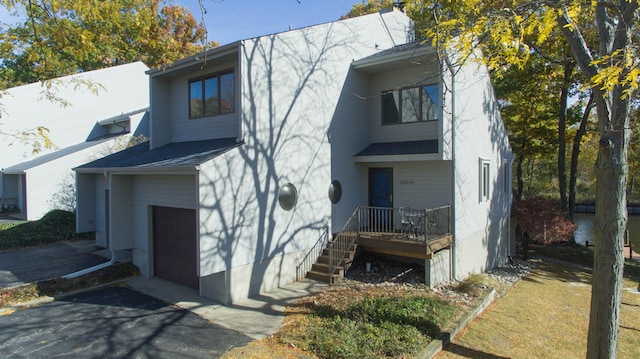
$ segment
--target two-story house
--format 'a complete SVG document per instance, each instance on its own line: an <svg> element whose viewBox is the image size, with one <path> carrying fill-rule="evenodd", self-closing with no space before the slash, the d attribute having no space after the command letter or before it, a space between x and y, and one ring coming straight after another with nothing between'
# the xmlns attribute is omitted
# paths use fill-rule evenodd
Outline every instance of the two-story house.
<svg viewBox="0 0 640 359"><path fill-rule="evenodd" d="M331 237L338 238L355 211L370 214L358 231L380 225L414 239L425 237L428 216L417 216L406 207L421 210L444 206L449 241L421 257L428 267L440 260L444 281L454 274L457 278L498 265L506 261L510 190L506 178L511 154L486 71L476 66L449 72L432 48L414 43L412 22L403 12L393 10L235 42L174 63L170 66L149 71L151 95L150 141L76 168L78 196L78 232L95 231L97 243L114 251L128 251L144 276L158 277L198 289L201 295L227 303L292 282L318 257L312 254Z"/></svg>
<svg viewBox="0 0 640 359"><path fill-rule="evenodd" d="M75 184L72 168L107 154L126 142L122 136L146 136L148 118L147 111L149 104L148 67L141 62L128 64L56 78L43 83L34 83L6 89L0 99L0 148L2 152L0 159L0 205L2 210L10 212L15 217L27 220L37 220L50 210L58 208L68 209L74 205L75 196L72 190ZM38 134L40 130L45 135L52 146L45 146L43 137Z"/></svg>

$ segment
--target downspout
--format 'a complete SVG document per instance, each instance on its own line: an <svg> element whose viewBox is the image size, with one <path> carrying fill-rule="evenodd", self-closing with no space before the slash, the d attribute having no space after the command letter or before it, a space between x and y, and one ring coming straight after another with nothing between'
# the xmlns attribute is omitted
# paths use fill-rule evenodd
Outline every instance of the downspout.
<svg viewBox="0 0 640 359"><path fill-rule="evenodd" d="M108 267L116 263L116 253L113 251L111 251L111 259L104 263L99 264L95 266L87 268L62 276L63 279L71 279L76 278L83 275ZM109 171L105 170L104 169L103 174L105 178L109 178Z"/></svg>
<svg viewBox="0 0 640 359"><path fill-rule="evenodd" d="M102 269L110 266L116 263L116 256L114 252L112 250L111 255L111 260L107 262L91 267L75 272L74 272L61 277L64 279L71 279Z"/></svg>
<svg viewBox="0 0 640 359"><path fill-rule="evenodd" d="M236 105L238 109L237 113L239 114L238 119L238 135L236 139L236 143L240 143L244 141L243 124L244 115L243 102L243 87L244 65L243 67L244 56L245 40L241 40L238 45L238 73L236 77L237 85L238 89L236 99Z"/></svg>
<svg viewBox="0 0 640 359"><path fill-rule="evenodd" d="M512 192L513 194L512 187L512 165L515 159L514 153L512 152L510 157L508 161L509 165L509 170L508 172L509 178L507 179L508 183L508 209L507 216L508 214L507 231L507 257L510 263L512 262L511 249L511 224L512 198Z"/></svg>
<svg viewBox="0 0 640 359"><path fill-rule="evenodd" d="M452 204L450 208L451 210L450 223L452 238L452 243L450 253L450 280L456 280L456 265L455 261L456 257L456 183L456 177L455 132L455 115L456 117L455 108L455 70L445 50L444 55L444 59L451 74L451 134L451 158L452 164L451 168L452 176Z"/></svg>

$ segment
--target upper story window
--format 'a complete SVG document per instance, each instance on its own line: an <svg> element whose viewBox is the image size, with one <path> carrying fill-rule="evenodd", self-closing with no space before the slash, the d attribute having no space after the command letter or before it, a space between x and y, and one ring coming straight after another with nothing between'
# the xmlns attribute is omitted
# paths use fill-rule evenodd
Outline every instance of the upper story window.
<svg viewBox="0 0 640 359"><path fill-rule="evenodd" d="M407 123L438 120L439 112L439 89L437 84L431 84L418 87L408 88L397 90L386 91L382 93L382 125L390 124Z"/></svg>
<svg viewBox="0 0 640 359"><path fill-rule="evenodd" d="M198 118L235 112L235 80L233 71L228 71L210 75L204 78L189 80L189 119Z"/></svg>

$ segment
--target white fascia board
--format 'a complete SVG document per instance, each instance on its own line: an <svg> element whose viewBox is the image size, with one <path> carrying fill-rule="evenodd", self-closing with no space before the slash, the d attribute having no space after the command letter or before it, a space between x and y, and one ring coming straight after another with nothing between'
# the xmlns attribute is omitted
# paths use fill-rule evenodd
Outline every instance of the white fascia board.
<svg viewBox="0 0 640 359"><path fill-rule="evenodd" d="M155 69L148 70L146 74L152 77L160 76L185 69L205 62L206 61L213 61L217 58L236 53L239 53L239 49L242 44L242 41L236 41L219 47L208 50L177 61L173 63L161 66Z"/></svg>
<svg viewBox="0 0 640 359"><path fill-rule="evenodd" d="M399 61L405 61L413 58L435 54L436 52L434 48L430 46L422 46L416 49L412 49L390 54L385 56L374 56L366 57L362 59L353 61L351 67L357 70L382 65Z"/></svg>
<svg viewBox="0 0 640 359"><path fill-rule="evenodd" d="M130 120L130 116L141 113L147 111L149 111L149 107L144 108L114 116L109 118L98 121L97 122L98 125L102 126L117 123L125 122Z"/></svg>
<svg viewBox="0 0 640 359"><path fill-rule="evenodd" d="M19 175L26 174L27 172L27 170L10 170L2 169L1 171L0 169L0 173L4 175Z"/></svg>
<svg viewBox="0 0 640 359"><path fill-rule="evenodd" d="M388 162L410 162L425 161L442 160L441 154L411 154L409 155L390 155L368 156L354 156L354 162L361 163Z"/></svg>
<svg viewBox="0 0 640 359"><path fill-rule="evenodd" d="M199 166L187 166L185 167L157 168L142 168L138 167L120 168L72 168L77 173L87 173L92 174L107 173L116 174L139 175L152 175L175 174L195 174L199 172Z"/></svg>

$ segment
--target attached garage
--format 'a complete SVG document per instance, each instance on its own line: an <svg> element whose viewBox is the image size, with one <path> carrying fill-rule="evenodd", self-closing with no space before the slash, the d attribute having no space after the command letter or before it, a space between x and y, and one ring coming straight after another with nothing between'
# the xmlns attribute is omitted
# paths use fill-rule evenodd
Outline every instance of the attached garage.
<svg viewBox="0 0 640 359"><path fill-rule="evenodd" d="M200 287L197 273L197 233L196 212L192 209L188 209L154 206L153 211L153 245L154 275L160 278L194 288Z"/></svg>

